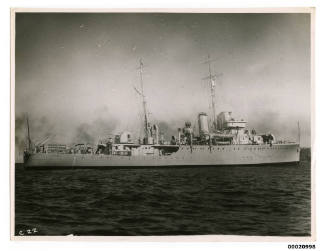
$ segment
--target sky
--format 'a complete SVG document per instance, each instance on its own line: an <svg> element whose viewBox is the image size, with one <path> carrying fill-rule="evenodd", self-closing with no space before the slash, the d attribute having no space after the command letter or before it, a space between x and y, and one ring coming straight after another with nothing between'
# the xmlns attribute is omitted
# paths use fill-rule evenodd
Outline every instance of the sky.
<svg viewBox="0 0 327 251"><path fill-rule="evenodd" d="M37 141L51 134L53 141L68 143L84 140L94 141L110 133L116 133L126 130L139 134L142 130L142 110L140 97L133 88L140 88L140 80L137 68L141 58L144 64L144 90L148 106L150 120L172 135L187 120L194 124L199 111L211 114L209 82L202 79L208 75L208 65L203 63L209 53L215 61L211 64L214 73L223 73L217 81L216 92L217 99L216 106L217 114L221 111L232 111L235 118L245 119L248 123L249 128L256 128L257 132L271 132L279 139L297 140L297 121L301 124L301 145L310 147L310 108L310 14L250 14L130 13L16 13L15 70L16 146L22 145L25 133L24 114L29 116L32 140Z"/></svg>

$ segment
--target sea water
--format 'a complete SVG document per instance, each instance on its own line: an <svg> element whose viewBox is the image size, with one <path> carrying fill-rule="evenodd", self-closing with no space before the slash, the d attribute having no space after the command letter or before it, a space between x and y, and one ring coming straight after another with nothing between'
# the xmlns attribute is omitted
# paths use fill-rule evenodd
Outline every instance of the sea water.
<svg viewBox="0 0 327 251"><path fill-rule="evenodd" d="M205 235L209 234L226 235L292 236L310 236L311 208L310 160L303 160L299 164L287 165L243 166L171 168L138 168L105 170L91 169L54 170L25 170L22 165L16 164L15 181L15 235L92 235L96 236L163 235Z"/></svg>

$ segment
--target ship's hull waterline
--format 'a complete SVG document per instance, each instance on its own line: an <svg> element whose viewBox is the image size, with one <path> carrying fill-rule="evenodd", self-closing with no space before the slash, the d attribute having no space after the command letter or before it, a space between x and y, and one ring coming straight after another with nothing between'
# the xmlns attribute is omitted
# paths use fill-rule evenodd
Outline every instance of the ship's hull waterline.
<svg viewBox="0 0 327 251"><path fill-rule="evenodd" d="M300 157L300 149L299 144L291 143L293 144L237 145L213 146L203 145L189 146L183 145L179 147L178 151L167 156L153 156L149 155L137 156L102 155L94 154L77 154L35 153L30 155L25 161L24 166L28 168L46 167L51 168L69 167L71 168L86 167L90 168L95 167L148 167L181 166L215 166L238 165L255 165L266 164L289 163L298 162Z"/></svg>

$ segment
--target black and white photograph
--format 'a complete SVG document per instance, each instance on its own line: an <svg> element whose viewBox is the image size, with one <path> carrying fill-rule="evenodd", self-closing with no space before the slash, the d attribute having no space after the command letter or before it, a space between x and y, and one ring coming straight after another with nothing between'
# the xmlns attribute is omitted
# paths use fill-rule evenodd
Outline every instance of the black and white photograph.
<svg viewBox="0 0 327 251"><path fill-rule="evenodd" d="M11 179L13 183L12 198L12 235L14 239L34 237L55 236L66 238L129 236L183 236L190 240L195 236L217 240L228 236L239 237L294 237L315 240L315 221L313 204L312 125L312 89L313 8L303 8L296 11L283 10L247 11L180 11L141 10L117 11L62 11L18 9L12 11L12 99L12 148Z"/></svg>

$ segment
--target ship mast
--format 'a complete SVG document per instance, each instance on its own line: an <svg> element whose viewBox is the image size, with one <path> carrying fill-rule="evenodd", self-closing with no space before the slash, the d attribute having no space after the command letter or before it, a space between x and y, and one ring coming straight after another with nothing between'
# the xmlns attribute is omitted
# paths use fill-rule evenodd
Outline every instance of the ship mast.
<svg viewBox="0 0 327 251"><path fill-rule="evenodd" d="M145 137L147 140L148 136L148 123L147 112L146 101L144 93L143 80L143 63L141 59L140 60L140 65L138 69L139 69L140 77L141 91L140 95L142 96L142 100L144 116L144 127Z"/></svg>
<svg viewBox="0 0 327 251"><path fill-rule="evenodd" d="M216 106L215 99L216 101L215 93L215 89L216 85L215 82L216 78L222 75L223 74L217 74L219 75L213 74L212 75L211 64L213 62L217 60L211 60L209 53L207 60L203 63L208 64L209 75L202 79L205 80L209 80L210 89L211 97L212 114L213 118L213 129L215 130L217 129L216 112Z"/></svg>
<svg viewBox="0 0 327 251"><path fill-rule="evenodd" d="M301 135L300 124L299 120L297 124L298 128L298 143L300 146Z"/></svg>
<svg viewBox="0 0 327 251"><path fill-rule="evenodd" d="M28 151L30 151L31 147L31 143L30 134L29 123L28 116L26 113L26 117L27 129L27 133L28 147Z"/></svg>

